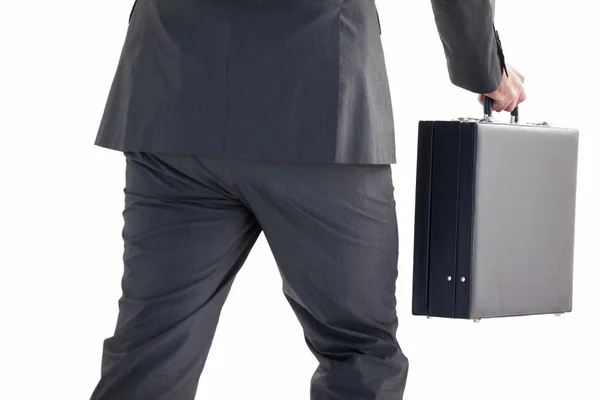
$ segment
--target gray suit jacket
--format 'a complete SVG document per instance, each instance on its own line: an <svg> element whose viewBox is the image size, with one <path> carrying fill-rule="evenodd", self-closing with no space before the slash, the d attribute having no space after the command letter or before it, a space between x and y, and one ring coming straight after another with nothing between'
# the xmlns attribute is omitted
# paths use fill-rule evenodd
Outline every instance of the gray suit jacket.
<svg viewBox="0 0 600 400"><path fill-rule="evenodd" d="M395 163L394 121L377 9L373 0L137 0L132 11L128 30L95 143L114 150L193 154L206 157L230 157L309 162L388 164ZM433 11L447 58L451 81L472 92L492 92L500 83L502 64L501 51L493 26L493 7L488 0L432 0Z"/></svg>

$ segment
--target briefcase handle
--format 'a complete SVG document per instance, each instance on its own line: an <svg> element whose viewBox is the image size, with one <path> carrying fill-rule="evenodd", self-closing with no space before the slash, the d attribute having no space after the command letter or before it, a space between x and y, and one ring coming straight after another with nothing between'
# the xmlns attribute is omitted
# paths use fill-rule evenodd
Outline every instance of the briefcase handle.
<svg viewBox="0 0 600 400"><path fill-rule="evenodd" d="M484 118L485 120L489 120L491 118L493 110L493 99L489 98L488 96L484 96ZM511 122L514 123L518 123L519 121L519 110L518 105L511 113Z"/></svg>

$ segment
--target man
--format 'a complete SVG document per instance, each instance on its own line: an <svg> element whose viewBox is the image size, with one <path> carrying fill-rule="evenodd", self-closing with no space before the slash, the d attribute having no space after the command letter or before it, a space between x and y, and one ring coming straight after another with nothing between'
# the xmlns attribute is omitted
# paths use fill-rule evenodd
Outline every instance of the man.
<svg viewBox="0 0 600 400"><path fill-rule="evenodd" d="M138 0L132 10L129 29L95 144L125 153L127 159L123 239L125 243L123 289L115 335L104 342L101 378L91 398L97 400L192 400L213 339L221 309L234 279L260 233L264 231L281 273L286 297L304 329L307 344L320 363L312 379L310 397L314 400L402 400L409 365L396 339L397 326L395 284L397 275L398 237L390 163L396 162L393 119L377 11L372 0ZM451 82L467 90L494 98L496 110L511 110L524 99L521 74L505 65L493 23L493 7L488 0L432 0L433 11L447 58Z"/></svg>

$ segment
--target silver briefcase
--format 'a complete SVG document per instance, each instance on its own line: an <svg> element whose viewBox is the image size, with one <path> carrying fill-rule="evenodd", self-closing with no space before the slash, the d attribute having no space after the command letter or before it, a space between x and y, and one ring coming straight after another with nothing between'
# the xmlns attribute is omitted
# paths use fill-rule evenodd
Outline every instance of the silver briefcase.
<svg viewBox="0 0 600 400"><path fill-rule="evenodd" d="M491 101L486 99L483 120L463 119L452 121L420 121L419 128L414 237L414 258L412 310L415 315L479 320L483 318L564 313L572 311L574 238L578 145L579 130L554 127L546 124L522 124L518 122L518 109L513 112L512 123L497 123L491 117Z"/></svg>

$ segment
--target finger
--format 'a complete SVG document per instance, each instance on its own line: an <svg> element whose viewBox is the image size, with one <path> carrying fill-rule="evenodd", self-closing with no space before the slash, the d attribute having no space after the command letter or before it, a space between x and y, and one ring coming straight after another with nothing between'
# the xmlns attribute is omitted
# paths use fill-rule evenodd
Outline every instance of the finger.
<svg viewBox="0 0 600 400"><path fill-rule="evenodd" d="M519 97L515 97L515 99L506 107L505 111L511 112L517 107L519 103L518 101Z"/></svg>
<svg viewBox="0 0 600 400"><path fill-rule="evenodd" d="M525 90L523 90L525 89L521 90L519 97L519 103L521 103L525 101L527 97L526 94Z"/></svg>
<svg viewBox="0 0 600 400"><path fill-rule="evenodd" d="M516 107L518 105L518 101L520 96L520 91L515 90L512 95L510 99L506 102L506 106L504 109L504 111L512 112Z"/></svg>
<svg viewBox="0 0 600 400"><path fill-rule="evenodd" d="M520 93L522 89L522 87L515 87L510 90L505 103L505 111L512 111L518 104Z"/></svg>
<svg viewBox="0 0 600 400"><path fill-rule="evenodd" d="M502 102L495 101L494 103L493 110L497 112L501 112L505 110L507 104L504 102L500 103Z"/></svg>

